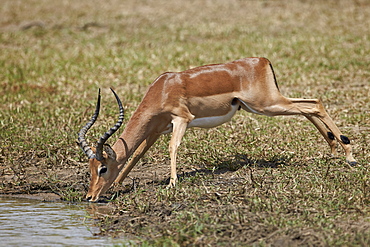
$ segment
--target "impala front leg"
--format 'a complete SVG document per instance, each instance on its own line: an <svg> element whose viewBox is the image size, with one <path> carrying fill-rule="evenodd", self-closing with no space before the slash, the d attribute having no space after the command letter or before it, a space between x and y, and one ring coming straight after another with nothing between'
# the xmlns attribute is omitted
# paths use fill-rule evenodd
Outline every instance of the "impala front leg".
<svg viewBox="0 0 370 247"><path fill-rule="evenodd" d="M177 179L176 164L177 150L181 142L182 137L183 137L186 130L188 124L187 120L181 117L174 117L172 121L173 127L173 131L169 147L171 163L171 170L170 181L168 187L173 187L176 185Z"/></svg>
<svg viewBox="0 0 370 247"><path fill-rule="evenodd" d="M153 134L143 141L136 150L128 164L124 167L122 171L117 178L116 177L115 183L122 183L132 169L140 159L146 152L154 143L158 138L159 136L159 134Z"/></svg>

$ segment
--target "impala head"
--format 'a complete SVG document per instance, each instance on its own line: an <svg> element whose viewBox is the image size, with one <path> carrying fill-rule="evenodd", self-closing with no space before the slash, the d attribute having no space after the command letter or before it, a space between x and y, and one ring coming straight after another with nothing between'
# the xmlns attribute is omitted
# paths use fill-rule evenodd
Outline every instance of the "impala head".
<svg viewBox="0 0 370 247"><path fill-rule="evenodd" d="M98 200L101 194L107 191L118 175L119 172L118 167L118 163L116 159L116 153L110 146L105 143L109 137L119 129L123 122L124 116L124 110L121 101L115 92L111 89L118 103L120 112L118 120L116 124L100 138L96 146L97 147L90 147L87 143L85 136L87 132L95 122L99 114L100 106L100 88L95 112L90 121L78 132L78 141L80 146L89 159L89 167L91 175L91 179L89 188L86 199L93 202Z"/></svg>

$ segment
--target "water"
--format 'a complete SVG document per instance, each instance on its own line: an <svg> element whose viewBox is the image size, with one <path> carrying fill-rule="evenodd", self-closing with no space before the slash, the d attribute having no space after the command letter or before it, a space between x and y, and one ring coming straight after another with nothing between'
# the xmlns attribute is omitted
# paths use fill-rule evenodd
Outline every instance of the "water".
<svg viewBox="0 0 370 247"><path fill-rule="evenodd" d="M64 203L56 203L42 202L35 200L5 197L0 197L0 246L79 246L112 246L120 241L104 237L94 236L94 232L98 232L98 229L94 228L91 221L88 220L86 211L83 206L71 205Z"/></svg>

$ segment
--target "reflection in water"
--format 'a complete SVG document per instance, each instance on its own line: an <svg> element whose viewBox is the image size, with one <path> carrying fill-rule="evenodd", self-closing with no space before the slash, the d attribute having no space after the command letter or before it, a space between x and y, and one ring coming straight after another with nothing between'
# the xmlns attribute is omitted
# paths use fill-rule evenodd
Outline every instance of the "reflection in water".
<svg viewBox="0 0 370 247"><path fill-rule="evenodd" d="M118 243L112 239L94 236L94 232L98 232L98 229L93 228L86 219L86 212L82 206L70 205L63 203L47 203L34 200L22 199L16 198L0 197L0 246L111 246Z"/></svg>

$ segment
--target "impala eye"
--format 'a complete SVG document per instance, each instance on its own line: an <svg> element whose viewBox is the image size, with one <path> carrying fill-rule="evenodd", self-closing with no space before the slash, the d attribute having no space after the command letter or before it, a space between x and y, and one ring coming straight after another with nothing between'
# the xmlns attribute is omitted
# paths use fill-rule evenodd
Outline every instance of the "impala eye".
<svg viewBox="0 0 370 247"><path fill-rule="evenodd" d="M98 171L99 175L100 176L105 173L107 172L107 167L105 166L103 166L101 167L100 168Z"/></svg>

